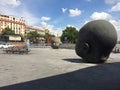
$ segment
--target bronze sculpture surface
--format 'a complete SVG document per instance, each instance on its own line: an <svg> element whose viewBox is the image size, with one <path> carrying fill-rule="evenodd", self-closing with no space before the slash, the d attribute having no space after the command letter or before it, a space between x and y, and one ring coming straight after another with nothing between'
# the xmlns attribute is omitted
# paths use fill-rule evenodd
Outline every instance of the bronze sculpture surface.
<svg viewBox="0 0 120 90"><path fill-rule="evenodd" d="M96 20L89 22L82 27L79 31L78 38L78 40L76 44L75 50L78 56L82 57L84 61L89 62L96 63L103 62L107 60L110 54L110 53L114 47L117 42L117 35L116 31L114 27L110 22L103 20Z"/></svg>

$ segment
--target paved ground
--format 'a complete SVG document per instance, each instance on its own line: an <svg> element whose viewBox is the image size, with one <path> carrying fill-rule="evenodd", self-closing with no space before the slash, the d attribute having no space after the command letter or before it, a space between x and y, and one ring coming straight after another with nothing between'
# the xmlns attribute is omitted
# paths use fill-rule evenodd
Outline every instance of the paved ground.
<svg viewBox="0 0 120 90"><path fill-rule="evenodd" d="M66 49L61 49L41 48L32 48L30 53L28 55L24 54L25 55L11 54L4 54L1 50L0 53L0 90L108 90L120 90L120 54L112 54L107 62L103 64L99 64L83 63L80 58L76 55L74 50Z"/></svg>

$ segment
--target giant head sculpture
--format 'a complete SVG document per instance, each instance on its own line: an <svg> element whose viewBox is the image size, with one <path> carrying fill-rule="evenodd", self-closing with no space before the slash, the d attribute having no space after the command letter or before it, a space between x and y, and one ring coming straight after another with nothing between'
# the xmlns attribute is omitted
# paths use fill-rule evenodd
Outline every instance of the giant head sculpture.
<svg viewBox="0 0 120 90"><path fill-rule="evenodd" d="M78 38L78 40L76 44L75 50L78 56L82 57L84 61L89 62L96 63L103 62L107 60L110 54L110 53L114 47L117 42L117 35L116 31L114 27L110 22L103 20L97 20L89 22L82 27L79 31Z"/></svg>

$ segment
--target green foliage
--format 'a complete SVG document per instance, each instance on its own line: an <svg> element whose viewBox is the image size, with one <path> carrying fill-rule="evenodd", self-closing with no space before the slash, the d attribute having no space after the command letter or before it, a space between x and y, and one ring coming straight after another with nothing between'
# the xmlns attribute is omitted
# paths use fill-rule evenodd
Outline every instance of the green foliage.
<svg viewBox="0 0 120 90"><path fill-rule="evenodd" d="M12 29L8 28L6 28L2 30L2 34L15 34L15 33Z"/></svg>
<svg viewBox="0 0 120 90"><path fill-rule="evenodd" d="M40 37L47 38L45 39L50 38L55 36L48 33L45 33L45 35L40 34L36 31L32 31L32 32L27 33L27 38L31 40L29 41L35 42L33 43L37 43Z"/></svg>
<svg viewBox="0 0 120 90"><path fill-rule="evenodd" d="M27 33L27 38L33 38L42 37L47 38L51 37L55 37L55 36L48 33L45 33L45 35L40 35L42 34L37 33L37 31L34 31Z"/></svg>
<svg viewBox="0 0 120 90"><path fill-rule="evenodd" d="M56 37L54 35L47 33L46 32L44 37L47 38Z"/></svg>
<svg viewBox="0 0 120 90"><path fill-rule="evenodd" d="M69 43L76 43L77 39L78 32L75 27L66 27L65 31L64 29L62 34L61 37L61 41L63 42L67 41Z"/></svg>
<svg viewBox="0 0 120 90"><path fill-rule="evenodd" d="M27 38L31 38L29 39L33 38L35 38L33 39L43 36L41 35L38 33L37 32L37 31L34 31L27 33Z"/></svg>
<svg viewBox="0 0 120 90"><path fill-rule="evenodd" d="M34 43L38 43L40 37L44 37L45 36L40 34L36 31L32 31L32 32L27 33L27 37L30 41Z"/></svg>

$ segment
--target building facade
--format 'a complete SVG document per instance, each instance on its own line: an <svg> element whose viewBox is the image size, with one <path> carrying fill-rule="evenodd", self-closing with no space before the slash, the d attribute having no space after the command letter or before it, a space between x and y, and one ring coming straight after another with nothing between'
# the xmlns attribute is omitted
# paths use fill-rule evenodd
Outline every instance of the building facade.
<svg viewBox="0 0 120 90"><path fill-rule="evenodd" d="M34 26L26 26L26 34L30 32L36 31L37 32L42 35L45 35L45 30L40 27Z"/></svg>
<svg viewBox="0 0 120 90"><path fill-rule="evenodd" d="M22 16L21 18L13 16L6 15L0 14L0 34L2 34L2 30L6 28L9 28L15 31L15 34L20 34L24 35L25 33L26 27L26 23L24 18Z"/></svg>

